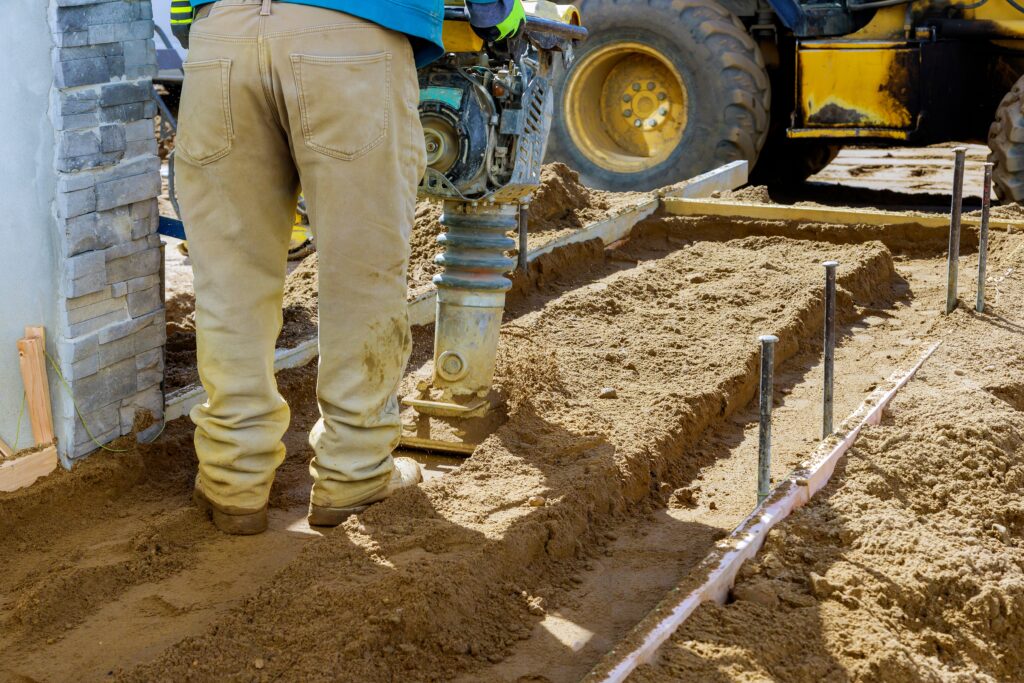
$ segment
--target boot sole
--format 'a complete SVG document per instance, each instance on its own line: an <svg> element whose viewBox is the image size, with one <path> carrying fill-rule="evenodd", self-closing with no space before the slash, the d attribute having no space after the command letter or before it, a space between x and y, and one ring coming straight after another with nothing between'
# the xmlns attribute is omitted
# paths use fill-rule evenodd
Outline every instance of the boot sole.
<svg viewBox="0 0 1024 683"><path fill-rule="evenodd" d="M219 509L196 488L192 496L195 504L213 523L221 532L232 535L254 535L264 532L268 526L267 508L248 513L230 514Z"/></svg>
<svg viewBox="0 0 1024 683"><path fill-rule="evenodd" d="M341 508L334 508L311 505L307 519L310 526L331 527L336 527L346 521L349 517L362 513L370 507L370 503L356 506Z"/></svg>

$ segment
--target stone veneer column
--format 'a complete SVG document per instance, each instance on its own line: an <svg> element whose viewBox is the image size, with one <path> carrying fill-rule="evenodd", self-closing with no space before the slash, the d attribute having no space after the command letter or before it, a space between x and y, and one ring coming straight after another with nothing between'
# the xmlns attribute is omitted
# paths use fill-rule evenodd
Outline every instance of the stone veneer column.
<svg viewBox="0 0 1024 683"><path fill-rule="evenodd" d="M153 118L156 111L151 82L157 71L150 0L50 0L49 18L54 41L53 62L55 75L50 110L56 137L57 192L54 209L59 244L59 329L51 330L60 365L85 422L97 441L104 443L131 431L136 413L148 412L160 421L163 410L162 382L165 323L160 281L161 258L156 198L162 185ZM98 448L67 401L55 421L65 464Z"/></svg>

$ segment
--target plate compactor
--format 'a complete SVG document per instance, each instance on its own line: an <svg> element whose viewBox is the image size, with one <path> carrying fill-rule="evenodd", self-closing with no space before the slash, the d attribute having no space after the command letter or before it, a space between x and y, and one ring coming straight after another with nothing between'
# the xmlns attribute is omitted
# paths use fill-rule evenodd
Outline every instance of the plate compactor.
<svg viewBox="0 0 1024 683"><path fill-rule="evenodd" d="M420 197L443 202L441 245L444 250L434 259L444 270L432 279L438 291L432 374L418 383L416 395L404 397L402 446L467 455L498 425L500 398L492 388L499 334L506 294L513 282L506 276L517 264L507 253L518 245L509 233L526 229L519 212L540 182L540 172L553 111L552 77L555 70L569 67L574 44L587 36L575 7L539 2L526 4L528 19L517 35L499 45L485 43L472 32L464 7L445 7L444 34L447 56L420 71L420 110L429 165L419 187Z"/></svg>

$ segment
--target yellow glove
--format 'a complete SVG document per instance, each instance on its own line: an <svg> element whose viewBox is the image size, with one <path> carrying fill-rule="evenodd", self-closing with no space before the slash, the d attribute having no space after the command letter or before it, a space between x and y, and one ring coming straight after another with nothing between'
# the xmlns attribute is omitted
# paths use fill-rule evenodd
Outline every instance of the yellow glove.
<svg viewBox="0 0 1024 683"><path fill-rule="evenodd" d="M493 43L506 40L517 34L526 21L526 14L521 0L494 0L490 2L485 2L469 0L466 4L470 17L470 23L475 33L484 40Z"/></svg>

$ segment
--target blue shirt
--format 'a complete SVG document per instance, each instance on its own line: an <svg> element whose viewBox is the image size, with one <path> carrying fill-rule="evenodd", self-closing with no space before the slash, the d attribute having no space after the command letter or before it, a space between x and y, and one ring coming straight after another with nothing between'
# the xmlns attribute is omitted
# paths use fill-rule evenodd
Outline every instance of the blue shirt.
<svg viewBox="0 0 1024 683"><path fill-rule="evenodd" d="M384 27L407 35L413 47L417 67L422 67L444 54L442 35L444 0L278 0L320 7L339 11L371 21ZM191 0L192 7L198 7L216 0ZM491 4L497 0L465 0L478 4Z"/></svg>

